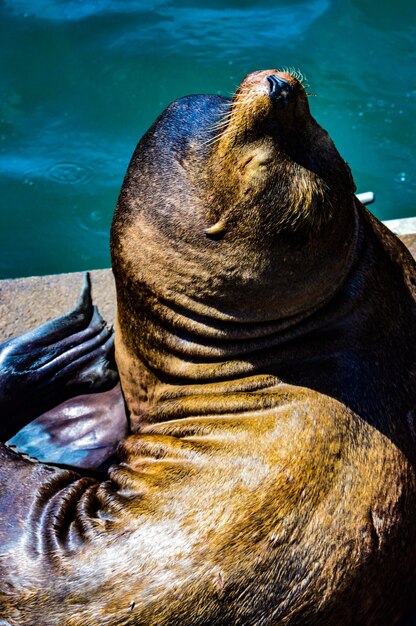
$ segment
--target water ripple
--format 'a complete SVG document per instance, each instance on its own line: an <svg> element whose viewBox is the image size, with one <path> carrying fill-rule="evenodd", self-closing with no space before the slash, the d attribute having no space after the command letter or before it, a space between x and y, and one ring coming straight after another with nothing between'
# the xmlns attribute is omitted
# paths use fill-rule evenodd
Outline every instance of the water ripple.
<svg viewBox="0 0 416 626"><path fill-rule="evenodd" d="M54 180L67 184L78 184L87 182L91 179L92 175L91 169L81 163L71 162L59 162L61 163L56 163L50 166L47 171L47 175Z"/></svg>
<svg viewBox="0 0 416 626"><path fill-rule="evenodd" d="M49 181L72 187L81 186L88 187L93 180L94 189L119 186L132 150L131 142L122 140L115 140L100 134L86 133L72 129L71 133L62 131L61 135L57 132L54 136L51 131L53 120L43 125L24 145L14 146L7 152L0 154L0 176L19 180L28 185L32 185L38 181ZM60 141L60 137L65 135L65 142Z"/></svg>

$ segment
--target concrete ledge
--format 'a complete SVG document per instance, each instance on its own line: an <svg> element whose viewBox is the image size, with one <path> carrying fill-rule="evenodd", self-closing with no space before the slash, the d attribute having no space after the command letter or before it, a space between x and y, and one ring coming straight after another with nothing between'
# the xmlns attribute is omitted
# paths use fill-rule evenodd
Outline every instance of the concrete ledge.
<svg viewBox="0 0 416 626"><path fill-rule="evenodd" d="M0 343L35 327L72 309L76 303L80 294L83 281L84 272L73 273L5 280L0 281ZM110 324L114 322L116 303L114 280L111 269L104 270L94 270L90 272L91 277L93 301L98 307L104 319Z"/></svg>
<svg viewBox="0 0 416 626"><path fill-rule="evenodd" d="M412 234L416 233L416 216L411 218L404 218L391 220L387 220L383 222L389 229L397 235Z"/></svg>

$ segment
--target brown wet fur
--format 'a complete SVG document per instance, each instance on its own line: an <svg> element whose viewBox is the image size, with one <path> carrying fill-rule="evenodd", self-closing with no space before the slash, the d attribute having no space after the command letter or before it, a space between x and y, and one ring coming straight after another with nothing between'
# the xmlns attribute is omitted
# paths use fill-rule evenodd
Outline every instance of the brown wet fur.
<svg viewBox="0 0 416 626"><path fill-rule="evenodd" d="M411 600L416 559L415 400L415 264L402 244L355 200L351 174L329 138L311 116L303 86L291 75L271 70L250 74L243 82L230 103L207 97L183 99L172 104L139 144L126 175L112 229L112 255L118 298L116 357L134 432L120 447L120 462L110 469L108 481L100 483L20 458L7 448L0 449L0 508L5 522L0 528L0 616L14 625L271 625L379 626L396 624ZM271 103L266 77L273 73L293 84L292 97Z"/></svg>

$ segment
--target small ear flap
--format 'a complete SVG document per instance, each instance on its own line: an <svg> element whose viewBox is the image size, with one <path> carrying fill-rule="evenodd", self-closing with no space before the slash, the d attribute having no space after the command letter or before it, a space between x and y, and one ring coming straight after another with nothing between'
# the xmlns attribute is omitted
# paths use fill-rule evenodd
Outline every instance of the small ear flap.
<svg viewBox="0 0 416 626"><path fill-rule="evenodd" d="M220 220L210 227L206 228L203 232L208 236L214 236L222 234L225 232L226 228L225 222L222 220Z"/></svg>

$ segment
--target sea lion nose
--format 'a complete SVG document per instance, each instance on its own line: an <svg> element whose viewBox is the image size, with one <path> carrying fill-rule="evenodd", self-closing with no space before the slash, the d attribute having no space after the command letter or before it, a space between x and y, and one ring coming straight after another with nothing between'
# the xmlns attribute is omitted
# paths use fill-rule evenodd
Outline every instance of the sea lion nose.
<svg viewBox="0 0 416 626"><path fill-rule="evenodd" d="M273 74L266 77L270 87L269 90L269 95L270 99L274 102L280 99L286 99L290 96L293 91L293 86L287 81Z"/></svg>

